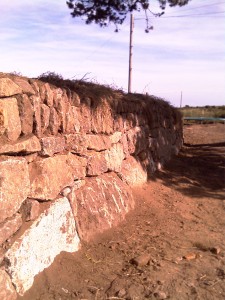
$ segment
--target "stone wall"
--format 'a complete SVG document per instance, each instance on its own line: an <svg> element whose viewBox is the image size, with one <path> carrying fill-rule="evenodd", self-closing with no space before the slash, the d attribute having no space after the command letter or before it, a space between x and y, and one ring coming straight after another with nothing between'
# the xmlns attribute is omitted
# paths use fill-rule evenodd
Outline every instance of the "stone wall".
<svg viewBox="0 0 225 300"><path fill-rule="evenodd" d="M0 74L0 265L0 280L1 286L0 299L16 299L17 293L21 295L32 286L34 276L50 265L56 255L63 251L78 251L82 241L90 241L95 235L119 223L134 206L130 186L143 184L153 172L166 162L173 154L177 154L182 144L182 127L180 114L165 101L152 97L135 94L129 95L104 87L80 82L76 83L65 81L57 82L53 85L43 81L24 78L8 74Z"/></svg>

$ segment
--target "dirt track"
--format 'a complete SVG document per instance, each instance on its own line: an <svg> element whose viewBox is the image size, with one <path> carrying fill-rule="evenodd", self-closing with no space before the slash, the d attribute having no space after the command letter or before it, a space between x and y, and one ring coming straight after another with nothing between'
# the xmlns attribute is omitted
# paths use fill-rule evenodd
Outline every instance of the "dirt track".
<svg viewBox="0 0 225 300"><path fill-rule="evenodd" d="M83 245L82 250L76 253L62 253L56 259L52 266L37 276L34 286L20 299L34 300L69 299L128 299L132 300L143 299L182 299L216 300L225 299L225 150L225 125L221 124L201 125L185 126L184 135L186 144L179 155L170 161L163 171L157 172L148 184L141 188L134 190L137 204L135 210L128 214L126 221L118 227L103 234L93 243Z"/></svg>

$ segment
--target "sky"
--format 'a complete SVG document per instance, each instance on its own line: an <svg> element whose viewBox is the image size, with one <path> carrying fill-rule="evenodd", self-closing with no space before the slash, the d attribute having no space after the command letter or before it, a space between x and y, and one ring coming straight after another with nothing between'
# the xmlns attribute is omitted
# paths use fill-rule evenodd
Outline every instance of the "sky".
<svg viewBox="0 0 225 300"><path fill-rule="evenodd" d="M0 0L0 72L16 72L28 77L35 78L46 72L54 72L61 75L66 79L85 79L107 85L127 91L128 82L129 40L129 16L116 34L114 24L106 28L101 28L95 24L87 25L81 18L72 18L65 0L15 0L11 1ZM135 13L134 18L132 74L132 92L139 93L146 93L163 98L176 107L185 106L225 105L225 0L192 0L189 4L183 7L167 7L163 16L157 18L150 15L150 23L155 28L147 34L145 30L145 16L143 12ZM160 9L156 0L150 0L151 10L157 13Z"/></svg>

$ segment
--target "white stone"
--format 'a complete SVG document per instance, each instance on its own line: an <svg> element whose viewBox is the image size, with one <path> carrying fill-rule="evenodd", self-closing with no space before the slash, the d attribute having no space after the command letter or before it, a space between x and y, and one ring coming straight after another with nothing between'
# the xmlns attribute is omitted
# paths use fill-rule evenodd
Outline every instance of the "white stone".
<svg viewBox="0 0 225 300"><path fill-rule="evenodd" d="M9 263L7 269L7 271L10 275L17 292L22 296L32 285L34 280L34 276L52 264L53 260L61 251L74 252L78 250L80 245L80 241L76 231L76 227L69 201L65 198L60 198L50 206L51 207L41 214L38 219L34 221L30 228L15 242L5 256Z"/></svg>
<svg viewBox="0 0 225 300"><path fill-rule="evenodd" d="M125 160L123 161L122 166L121 172L120 174L123 180L132 186L136 186L141 185L147 182L148 176L147 177L147 172L143 167L139 161L132 156L130 156Z"/></svg>
<svg viewBox="0 0 225 300"><path fill-rule="evenodd" d="M110 149L105 151L105 157L108 169L111 171L119 172L121 169L122 163L125 157L122 144L118 143L116 144L114 144Z"/></svg>

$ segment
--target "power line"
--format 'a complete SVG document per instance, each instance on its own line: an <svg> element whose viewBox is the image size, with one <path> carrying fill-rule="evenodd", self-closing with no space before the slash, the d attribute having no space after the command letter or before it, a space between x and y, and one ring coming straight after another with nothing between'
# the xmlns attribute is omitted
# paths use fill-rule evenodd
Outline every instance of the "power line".
<svg viewBox="0 0 225 300"><path fill-rule="evenodd" d="M182 8L182 12L190 11L191 10L195 10L201 8L212 6L215 6L219 4L225 4L225 2L218 2L210 4L194 7L186 9L183 10Z"/></svg>
<svg viewBox="0 0 225 300"><path fill-rule="evenodd" d="M183 15L167 16L161 16L160 18L164 19L165 18L175 18L188 17L203 16L211 16L219 14L224 14L225 12L225 11L221 11L223 12L215 12L203 13L189 14ZM135 18L135 20L143 20L147 18L145 17L141 17L139 18ZM153 15L152 17L148 17L151 19L155 19L155 18Z"/></svg>
<svg viewBox="0 0 225 300"><path fill-rule="evenodd" d="M188 14L184 15L170 16L164 16L161 18L169 18L184 17L190 17L199 16L203 16L214 15L221 14L225 13L225 11L221 11L223 12L214 12L204 13Z"/></svg>

